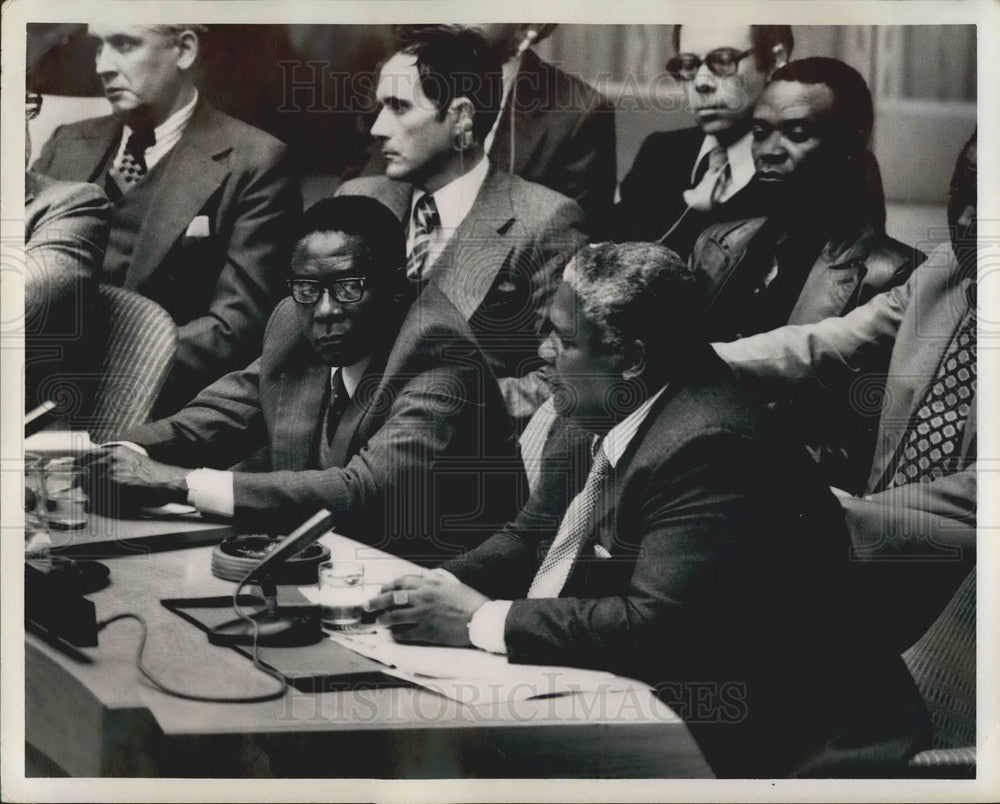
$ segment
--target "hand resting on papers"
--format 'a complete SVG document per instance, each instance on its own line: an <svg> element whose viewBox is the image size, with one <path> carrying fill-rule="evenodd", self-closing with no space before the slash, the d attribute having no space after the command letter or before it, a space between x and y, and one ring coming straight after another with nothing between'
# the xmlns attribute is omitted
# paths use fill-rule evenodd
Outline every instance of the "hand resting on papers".
<svg viewBox="0 0 1000 804"><path fill-rule="evenodd" d="M97 449L78 458L77 464L88 469L89 488L88 493L92 506L100 513L111 515L122 515L136 512L139 508L160 506L170 503L183 503L187 501L187 487L185 478L189 470L160 463L128 447L117 445Z"/></svg>
<svg viewBox="0 0 1000 804"><path fill-rule="evenodd" d="M431 575L405 575L384 586L381 593L365 604L366 610L379 613L378 622L390 629L395 639L401 642L419 642L455 646L470 646L468 626L474 613L490 599L474 589L458 581Z"/></svg>

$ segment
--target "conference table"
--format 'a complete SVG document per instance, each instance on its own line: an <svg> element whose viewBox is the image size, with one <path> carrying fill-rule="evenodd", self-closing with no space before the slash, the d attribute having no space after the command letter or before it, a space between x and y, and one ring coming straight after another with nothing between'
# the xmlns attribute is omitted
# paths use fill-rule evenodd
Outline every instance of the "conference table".
<svg viewBox="0 0 1000 804"><path fill-rule="evenodd" d="M710 777L710 770L683 722L646 688L604 689L523 700L500 700L484 706L468 706L424 688L389 678L386 684L363 683L325 691L290 688L281 699L251 704L205 703L168 696L144 680L135 664L140 635L138 623L123 619L100 631L98 647L64 651L30 632L25 635L25 731L28 752L44 767L76 777L230 777L479 778ZM247 656L232 648L212 645L200 629L160 604L166 598L232 595L235 584L212 576L211 545L233 531L226 525L188 519L110 520L93 516L86 535L73 536L71 552L100 558L110 571L110 585L89 595L100 621L126 611L140 615L149 627L144 663L163 684L203 696L262 695L275 689L278 682L254 668ZM413 564L330 533L320 539L338 557L364 562L369 580L382 583L413 569ZM267 663L269 648L261 648L261 658Z"/></svg>

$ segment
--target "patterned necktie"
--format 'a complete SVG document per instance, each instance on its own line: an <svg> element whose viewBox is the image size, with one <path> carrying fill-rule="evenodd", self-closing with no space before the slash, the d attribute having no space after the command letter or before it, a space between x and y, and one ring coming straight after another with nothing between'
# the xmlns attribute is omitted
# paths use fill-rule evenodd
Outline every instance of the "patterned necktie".
<svg viewBox="0 0 1000 804"><path fill-rule="evenodd" d="M116 169L124 183L124 189L129 189L141 179L148 171L145 159L145 150L155 144L155 135L152 129L134 130L130 136L122 153L116 165Z"/></svg>
<svg viewBox="0 0 1000 804"><path fill-rule="evenodd" d="M433 234L440 226L440 218L432 195L426 194L415 203L413 215L414 236L412 249L407 262L407 278L413 282L421 281L425 262L431 245Z"/></svg>
<svg viewBox="0 0 1000 804"><path fill-rule="evenodd" d="M583 489L570 503L560 525L556 536L544 558L528 590L528 598L549 598L558 597L569 575L574 562L589 531L590 523L598 497L610 473L611 466L603 448L598 448L594 462Z"/></svg>
<svg viewBox="0 0 1000 804"><path fill-rule="evenodd" d="M889 489L903 484L929 482L956 470L957 455L975 391L977 374L976 355L976 318L974 308L970 307L960 322L942 360L935 377L912 419L896 461L895 471L886 473L884 488Z"/></svg>
<svg viewBox="0 0 1000 804"><path fill-rule="evenodd" d="M729 184L731 177L731 171L726 150L720 146L716 146L709 153L707 159L708 167L701 179L696 186L683 192L685 203L694 210L707 211L718 204Z"/></svg>

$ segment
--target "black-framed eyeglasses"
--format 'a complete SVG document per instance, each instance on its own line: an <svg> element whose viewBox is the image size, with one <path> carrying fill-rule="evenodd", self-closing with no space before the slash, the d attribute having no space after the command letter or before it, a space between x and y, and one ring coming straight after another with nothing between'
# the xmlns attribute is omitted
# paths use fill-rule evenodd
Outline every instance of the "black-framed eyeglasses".
<svg viewBox="0 0 1000 804"><path fill-rule="evenodd" d="M287 281L293 298L298 304L309 305L316 304L322 297L324 290L328 290L336 301L347 304L359 302L363 296L366 282L366 277L346 277L328 282L321 282L317 280L293 278Z"/></svg>
<svg viewBox="0 0 1000 804"><path fill-rule="evenodd" d="M707 53L703 59L696 54L686 53L677 54L666 63L666 70L678 81L690 81L694 80L702 64L706 64L711 72L718 77L725 77L736 73L740 62L754 52L753 48L744 51L740 51L734 48L725 47L715 49Z"/></svg>

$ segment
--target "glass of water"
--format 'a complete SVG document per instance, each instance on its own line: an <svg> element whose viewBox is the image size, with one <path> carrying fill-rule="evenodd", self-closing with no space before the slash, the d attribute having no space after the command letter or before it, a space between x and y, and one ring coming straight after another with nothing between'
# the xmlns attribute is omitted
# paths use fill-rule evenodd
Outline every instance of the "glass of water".
<svg viewBox="0 0 1000 804"><path fill-rule="evenodd" d="M352 630L358 626L361 621L363 606L366 599L365 572L362 564L355 562L334 560L323 563L319 568L319 599L322 629L326 632L340 632Z"/></svg>
<svg viewBox="0 0 1000 804"><path fill-rule="evenodd" d="M52 459L44 468L44 486L46 495L48 522L50 528L58 530L72 530L84 528L87 523L87 497L84 485L86 470L76 465L72 457Z"/></svg>

